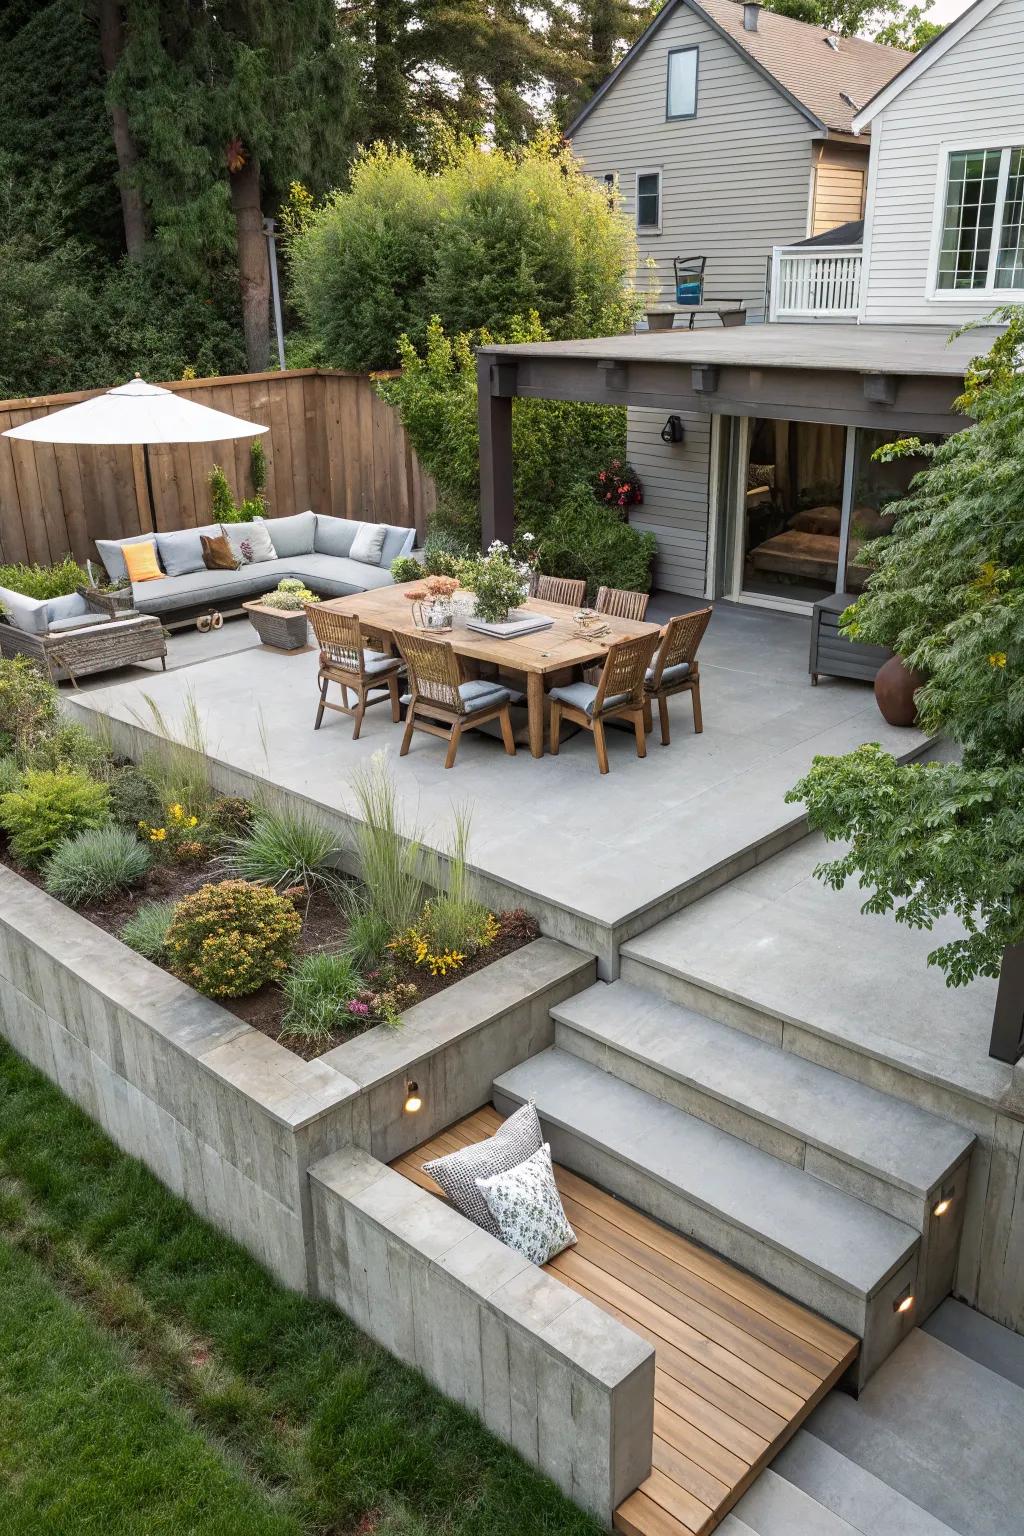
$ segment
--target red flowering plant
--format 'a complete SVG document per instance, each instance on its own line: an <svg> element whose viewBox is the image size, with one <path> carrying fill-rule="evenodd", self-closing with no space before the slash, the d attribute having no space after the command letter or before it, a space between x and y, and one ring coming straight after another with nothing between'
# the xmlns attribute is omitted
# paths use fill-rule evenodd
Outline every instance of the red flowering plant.
<svg viewBox="0 0 1024 1536"><path fill-rule="evenodd" d="M600 471L595 489L599 500L624 511L631 506L643 504L643 485L631 464L613 458L608 469Z"/></svg>

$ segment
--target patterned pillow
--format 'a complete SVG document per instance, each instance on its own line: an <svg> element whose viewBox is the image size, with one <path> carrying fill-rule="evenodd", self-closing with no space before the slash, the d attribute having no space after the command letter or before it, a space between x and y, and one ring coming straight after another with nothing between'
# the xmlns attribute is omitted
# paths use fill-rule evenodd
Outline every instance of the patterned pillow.
<svg viewBox="0 0 1024 1536"><path fill-rule="evenodd" d="M553 1175L549 1144L544 1144L537 1152L516 1168L477 1181L477 1185L497 1223L502 1241L536 1265L542 1265L578 1240L567 1220Z"/></svg>
<svg viewBox="0 0 1024 1536"><path fill-rule="evenodd" d="M535 1153L544 1142L535 1107L529 1102L509 1117L491 1138L423 1164L423 1171L435 1179L456 1209L476 1224L495 1236L500 1236L500 1231L483 1195L477 1187L477 1180L512 1169Z"/></svg>

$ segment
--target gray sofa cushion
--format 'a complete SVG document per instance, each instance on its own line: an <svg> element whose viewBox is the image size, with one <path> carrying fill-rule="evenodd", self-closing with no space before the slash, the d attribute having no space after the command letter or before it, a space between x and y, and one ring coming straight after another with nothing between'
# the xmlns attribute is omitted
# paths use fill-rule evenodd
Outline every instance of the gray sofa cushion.
<svg viewBox="0 0 1024 1536"><path fill-rule="evenodd" d="M205 604L235 606L248 599L262 595L273 589L282 575L288 574L281 561L229 570L205 570L180 577L149 581L134 588L135 606L141 613L172 614L177 610Z"/></svg>
<svg viewBox="0 0 1024 1536"><path fill-rule="evenodd" d="M48 622L47 601L34 599L0 586L0 603L10 623L17 628L29 634L44 635L47 630Z"/></svg>
<svg viewBox="0 0 1024 1536"><path fill-rule="evenodd" d="M168 577L178 577L205 569L201 541L202 536L216 536L219 532L219 525L212 524L201 528L191 528L158 533L156 539L160 562Z"/></svg>
<svg viewBox="0 0 1024 1536"><path fill-rule="evenodd" d="M94 540L97 550L109 577L113 581L126 579L129 574L120 548L125 544L134 544L146 542L154 542L154 534L146 533L115 540Z"/></svg>
<svg viewBox="0 0 1024 1536"><path fill-rule="evenodd" d="M84 615L71 615L53 620L49 624L49 634L55 634L73 630L80 630L110 623L112 618L108 615L95 612L91 612Z"/></svg>
<svg viewBox="0 0 1024 1536"><path fill-rule="evenodd" d="M379 566L387 530L385 526L377 524L361 523L357 529L349 554L350 558L364 564Z"/></svg>
<svg viewBox="0 0 1024 1536"><path fill-rule="evenodd" d="M388 570L352 560L315 554L277 562L282 576L293 575L303 578L319 595L340 596L393 584Z"/></svg>
<svg viewBox="0 0 1024 1536"><path fill-rule="evenodd" d="M316 519L313 511L307 511L288 517L264 520L278 559L313 554Z"/></svg>
<svg viewBox="0 0 1024 1536"><path fill-rule="evenodd" d="M389 568L394 559L401 555L410 554L415 544L416 530L413 528L400 528L388 525L383 547L380 557L380 565L385 568Z"/></svg>
<svg viewBox="0 0 1024 1536"><path fill-rule="evenodd" d="M352 543L360 524L354 520L327 515L317 514L314 541L314 553L343 558L348 558Z"/></svg>

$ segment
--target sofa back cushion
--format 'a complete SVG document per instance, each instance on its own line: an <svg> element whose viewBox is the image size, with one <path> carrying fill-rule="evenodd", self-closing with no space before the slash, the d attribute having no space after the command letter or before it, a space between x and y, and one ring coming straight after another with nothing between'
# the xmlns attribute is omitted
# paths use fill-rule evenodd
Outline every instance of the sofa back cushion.
<svg viewBox="0 0 1024 1536"><path fill-rule="evenodd" d="M216 536L220 530L218 525L212 524L201 528L190 528L158 533L156 539L161 562L167 576L174 577L193 573L204 569L201 536Z"/></svg>
<svg viewBox="0 0 1024 1536"><path fill-rule="evenodd" d="M292 516L267 520L265 525L278 558L289 558L313 553L316 521L315 514L310 510Z"/></svg>
<svg viewBox="0 0 1024 1536"><path fill-rule="evenodd" d="M40 635L46 634L48 625L47 600L34 599L0 586L0 604L10 624L26 633Z"/></svg>
<svg viewBox="0 0 1024 1536"><path fill-rule="evenodd" d="M113 540L95 539L96 548L111 581L126 580L128 576L127 569L122 551L124 546L153 541L154 534L149 533Z"/></svg>
<svg viewBox="0 0 1024 1536"><path fill-rule="evenodd" d="M363 525L355 520L326 515L317 514L314 541L314 552L338 558L348 558L357 531Z"/></svg>
<svg viewBox="0 0 1024 1536"><path fill-rule="evenodd" d="M56 629L68 627L68 620L73 623L95 614L86 600L79 592L48 599L45 604L47 629L52 632Z"/></svg>
<svg viewBox="0 0 1024 1536"><path fill-rule="evenodd" d="M409 528L402 528L388 525L379 563L382 567L388 568L397 556L410 553L415 544L415 529Z"/></svg>

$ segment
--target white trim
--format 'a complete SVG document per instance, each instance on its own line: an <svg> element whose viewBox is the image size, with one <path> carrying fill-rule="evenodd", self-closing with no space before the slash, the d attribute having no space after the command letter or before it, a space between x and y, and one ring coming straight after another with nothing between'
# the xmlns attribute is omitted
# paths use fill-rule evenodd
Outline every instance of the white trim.
<svg viewBox="0 0 1024 1536"><path fill-rule="evenodd" d="M717 595L714 590L717 559L718 529L718 506L719 496L722 418L719 413L711 413L709 444L708 504L705 547L705 579L704 596L710 601Z"/></svg>
<svg viewBox="0 0 1024 1536"><path fill-rule="evenodd" d="M634 180L634 228L638 237L652 237L661 235L663 222L663 166L646 166L636 169ZM639 177L656 175L658 179L658 225L640 225L639 220Z"/></svg>
<svg viewBox="0 0 1024 1536"><path fill-rule="evenodd" d="M961 303L974 299L987 303L998 301L1013 302L1024 298L1024 287L1004 288L994 286L995 267L1001 237L1008 175L1010 150L1021 146L1024 140L1009 144L1005 132L998 134L981 135L965 140L945 140L939 143L930 247L925 296L927 301L941 303ZM949 174L949 161L952 154L993 149L1001 150L996 198L993 210L992 236L984 286L965 288L938 288L938 268Z"/></svg>
<svg viewBox="0 0 1024 1536"><path fill-rule="evenodd" d="M885 132L884 118L872 129L865 194L864 226L862 240L861 290L858 323L864 323L869 304L871 253L873 237L874 213L878 174Z"/></svg>
<svg viewBox="0 0 1024 1536"><path fill-rule="evenodd" d="M854 134L860 134L886 106L922 75L997 7L1001 0L975 0L975 4L949 25L935 40L919 53L855 115L852 125Z"/></svg>
<svg viewBox="0 0 1024 1536"><path fill-rule="evenodd" d="M738 417L738 428L733 437L733 449L738 467L735 489L735 503L731 510L733 522L733 536L729 570L727 574L728 595L734 600L740 600L743 582L745 557L746 521L746 482L749 457L752 416Z"/></svg>
<svg viewBox="0 0 1024 1536"><path fill-rule="evenodd" d="M741 592L730 599L740 604L753 607L791 613L801 616L810 617L813 612L813 603L809 601L789 598ZM822 593L823 598L832 594Z"/></svg>

